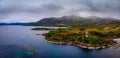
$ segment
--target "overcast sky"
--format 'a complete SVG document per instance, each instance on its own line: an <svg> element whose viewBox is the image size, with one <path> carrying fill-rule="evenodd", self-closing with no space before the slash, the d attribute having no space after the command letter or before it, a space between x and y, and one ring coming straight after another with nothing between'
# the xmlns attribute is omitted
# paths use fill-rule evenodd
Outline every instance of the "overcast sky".
<svg viewBox="0 0 120 58"><path fill-rule="evenodd" d="M84 17L92 16L109 17L120 18L120 0L0 0L0 22L34 22L40 20L41 18L50 17L58 17L66 15L76 15Z"/></svg>

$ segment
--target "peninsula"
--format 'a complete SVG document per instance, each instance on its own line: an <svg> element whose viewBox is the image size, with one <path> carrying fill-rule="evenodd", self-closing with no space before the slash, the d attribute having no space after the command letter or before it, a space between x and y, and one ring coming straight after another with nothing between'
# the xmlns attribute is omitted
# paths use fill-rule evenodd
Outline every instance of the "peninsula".
<svg viewBox="0 0 120 58"><path fill-rule="evenodd" d="M117 26L113 25L108 25L106 26L97 28L93 27L85 27L79 28L81 27L76 27L72 28L74 27L66 28L60 28L55 30L51 30L49 33L45 34L46 40L48 43L59 44L65 44L72 45L83 48L88 49L101 49L110 47L116 44L115 40L114 42L113 39L114 38L119 38L120 36L120 26L116 25Z"/></svg>

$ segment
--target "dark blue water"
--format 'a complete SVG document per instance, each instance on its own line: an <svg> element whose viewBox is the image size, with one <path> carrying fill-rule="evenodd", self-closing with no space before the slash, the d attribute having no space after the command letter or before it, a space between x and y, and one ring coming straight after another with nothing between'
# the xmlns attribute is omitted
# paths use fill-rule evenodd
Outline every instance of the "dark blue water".
<svg viewBox="0 0 120 58"><path fill-rule="evenodd" d="M74 46L68 45L62 45L50 44L46 42L45 43L44 36L38 36L34 34L40 34L49 32L44 30L40 31L35 31L29 30L34 27L30 26L0 26L0 58L120 58L120 49L119 47L115 48L113 47L105 49L99 50L88 50L79 48Z"/></svg>

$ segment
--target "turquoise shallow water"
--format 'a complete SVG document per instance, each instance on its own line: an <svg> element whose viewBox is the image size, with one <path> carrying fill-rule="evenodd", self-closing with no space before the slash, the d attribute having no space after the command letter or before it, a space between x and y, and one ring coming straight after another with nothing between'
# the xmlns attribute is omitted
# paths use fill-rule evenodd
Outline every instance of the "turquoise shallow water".
<svg viewBox="0 0 120 58"><path fill-rule="evenodd" d="M0 26L0 58L120 58L120 48L118 47L113 46L113 47L105 49L99 50L90 50L84 49L69 45L62 45L50 44L46 42L45 43L44 36L38 36L34 34L38 34L47 33L48 31L43 30L39 31L35 31L29 30L34 27L32 26ZM51 27L54 28L58 28L56 27Z"/></svg>

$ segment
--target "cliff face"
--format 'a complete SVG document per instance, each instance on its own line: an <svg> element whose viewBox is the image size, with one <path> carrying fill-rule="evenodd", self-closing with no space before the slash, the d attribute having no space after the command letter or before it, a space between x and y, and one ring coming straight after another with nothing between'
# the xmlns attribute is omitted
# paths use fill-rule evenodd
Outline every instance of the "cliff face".
<svg viewBox="0 0 120 58"><path fill-rule="evenodd" d="M107 18L93 17L86 18L75 16L65 16L58 18L54 17L41 19L40 21L33 23L33 25L40 26L38 25L43 26L98 26L108 24L120 24L120 20L118 19L111 18Z"/></svg>

